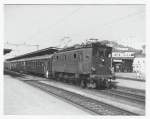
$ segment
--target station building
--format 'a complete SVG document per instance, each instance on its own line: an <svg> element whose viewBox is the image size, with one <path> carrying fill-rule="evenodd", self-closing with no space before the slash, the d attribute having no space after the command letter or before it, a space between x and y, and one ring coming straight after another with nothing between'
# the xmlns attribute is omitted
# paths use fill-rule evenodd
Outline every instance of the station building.
<svg viewBox="0 0 150 119"><path fill-rule="evenodd" d="M134 59L135 51L127 47L116 47L118 48L113 48L112 57L113 62L112 66L114 67L114 71L117 72L132 72L133 70L132 64L133 64Z"/></svg>
<svg viewBox="0 0 150 119"><path fill-rule="evenodd" d="M145 71L145 54L139 54L141 55L136 55L134 59L133 66L133 72L139 73L144 79L143 75L144 77Z"/></svg>

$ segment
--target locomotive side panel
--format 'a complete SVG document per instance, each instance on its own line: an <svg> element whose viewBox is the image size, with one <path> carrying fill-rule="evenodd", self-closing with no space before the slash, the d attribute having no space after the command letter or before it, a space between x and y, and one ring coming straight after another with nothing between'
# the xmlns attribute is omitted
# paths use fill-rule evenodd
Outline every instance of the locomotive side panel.
<svg viewBox="0 0 150 119"><path fill-rule="evenodd" d="M63 72L77 74L85 74L90 73L91 61L92 48L85 48L81 49L75 50L70 51L62 52L54 54L52 66L52 71L55 72Z"/></svg>
<svg viewBox="0 0 150 119"><path fill-rule="evenodd" d="M84 48L83 50L82 48L82 54L81 52L82 55L82 59L80 63L79 61L79 73L82 74L90 74L91 73L91 69L92 57L92 48Z"/></svg>

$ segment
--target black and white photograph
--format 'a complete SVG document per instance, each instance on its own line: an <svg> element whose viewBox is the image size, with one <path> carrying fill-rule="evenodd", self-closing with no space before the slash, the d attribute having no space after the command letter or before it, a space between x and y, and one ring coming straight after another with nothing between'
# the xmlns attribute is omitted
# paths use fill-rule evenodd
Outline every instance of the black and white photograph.
<svg viewBox="0 0 150 119"><path fill-rule="evenodd" d="M146 80L146 46L146 4L4 4L4 26L3 69L3 115L42 115L57 116L55 115L82 116L146 116Z"/></svg>

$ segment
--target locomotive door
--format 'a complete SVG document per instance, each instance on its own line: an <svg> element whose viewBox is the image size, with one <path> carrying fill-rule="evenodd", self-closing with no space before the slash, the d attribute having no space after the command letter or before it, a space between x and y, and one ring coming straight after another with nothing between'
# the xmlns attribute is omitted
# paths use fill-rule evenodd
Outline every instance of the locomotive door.
<svg viewBox="0 0 150 119"><path fill-rule="evenodd" d="M111 53L111 49L106 48L102 47L101 48L97 47L96 46L93 50L93 65L94 67L96 72L94 73L101 75L107 75L111 73L111 55L110 57Z"/></svg>
<svg viewBox="0 0 150 119"><path fill-rule="evenodd" d="M91 70L91 60L92 52L92 48L87 48L83 50L83 55L82 53L83 61L81 63L81 68L82 66L81 70L82 69L81 73L85 74L89 74Z"/></svg>

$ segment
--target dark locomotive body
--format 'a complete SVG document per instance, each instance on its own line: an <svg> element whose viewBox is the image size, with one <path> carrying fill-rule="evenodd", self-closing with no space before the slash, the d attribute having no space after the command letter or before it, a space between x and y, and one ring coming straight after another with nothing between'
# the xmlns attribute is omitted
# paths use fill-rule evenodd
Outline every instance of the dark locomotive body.
<svg viewBox="0 0 150 119"><path fill-rule="evenodd" d="M111 69L112 67L112 59L111 55L112 51L112 48L107 46L100 43L92 43L85 45L76 47L72 47L61 50L51 55L37 57L22 59L17 60L8 62L6 64L8 65L5 65L7 69L9 69L21 72L39 74L46 76L48 78L52 78L58 80L62 80L66 81L73 82L84 87L92 87L90 88L99 87L106 87L108 88L111 84L111 79L113 79L113 73Z"/></svg>
<svg viewBox="0 0 150 119"><path fill-rule="evenodd" d="M111 58L112 48L105 45L103 45L99 43L92 43L78 48L68 49L63 50L58 52L53 55L52 68L52 76L56 78L65 78L71 80L72 80L76 83L81 85L83 87L87 86L88 87L103 87L101 86L109 87L110 83L111 85L111 80L113 77L113 71L112 73L111 68L112 60L111 62L112 56Z"/></svg>

